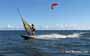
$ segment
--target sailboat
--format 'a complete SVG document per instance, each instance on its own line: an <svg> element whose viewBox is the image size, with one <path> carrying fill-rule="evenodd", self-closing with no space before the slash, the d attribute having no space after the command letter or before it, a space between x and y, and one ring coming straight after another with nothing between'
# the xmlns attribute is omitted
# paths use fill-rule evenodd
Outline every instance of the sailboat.
<svg viewBox="0 0 90 56"><path fill-rule="evenodd" d="M30 39L34 39L35 36L32 36L31 33L31 26L22 18L23 25L27 34L25 35L21 35L25 40Z"/></svg>
<svg viewBox="0 0 90 56"><path fill-rule="evenodd" d="M30 39L32 39L36 36L32 36L30 35L31 33L31 25L25 21L25 20L22 16L19 9L17 9L20 16L22 20L24 28L27 34L23 35L21 35L25 40Z"/></svg>
<svg viewBox="0 0 90 56"><path fill-rule="evenodd" d="M22 16L19 9L18 9L18 12L21 18L24 28L27 34L24 34L20 36L23 37L25 40L29 40L29 39L37 39L37 40L54 40L59 38L52 38L52 37L50 37L50 36L53 36L53 35L40 35L40 36L37 35L37 36L33 36L31 35L31 30L32 30L31 27L33 27L27 21L25 21L25 19ZM56 36L56 35L55 35ZM48 37L49 36L49 37Z"/></svg>

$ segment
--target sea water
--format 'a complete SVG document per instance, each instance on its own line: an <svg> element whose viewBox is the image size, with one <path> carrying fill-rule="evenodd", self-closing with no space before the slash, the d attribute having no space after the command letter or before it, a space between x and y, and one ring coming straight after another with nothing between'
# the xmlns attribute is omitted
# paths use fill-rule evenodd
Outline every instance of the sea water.
<svg viewBox="0 0 90 56"><path fill-rule="evenodd" d="M25 34L25 31L21 30L1 30L0 33L0 56L90 56L90 31L88 30L38 30L36 33L38 39L33 39L35 40L31 39L29 40L25 40L20 36L23 34Z"/></svg>

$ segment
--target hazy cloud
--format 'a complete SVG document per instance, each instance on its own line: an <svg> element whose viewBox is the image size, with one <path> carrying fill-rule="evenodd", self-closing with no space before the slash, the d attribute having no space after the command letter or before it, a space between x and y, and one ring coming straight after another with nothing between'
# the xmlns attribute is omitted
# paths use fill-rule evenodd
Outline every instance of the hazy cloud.
<svg viewBox="0 0 90 56"><path fill-rule="evenodd" d="M80 25L82 24L57 24L53 25L35 25L36 29L39 30L90 30L90 25L85 25L87 24L83 25L85 24ZM23 25L12 25L8 24L8 25L4 27L0 27L0 30L23 30L24 29Z"/></svg>

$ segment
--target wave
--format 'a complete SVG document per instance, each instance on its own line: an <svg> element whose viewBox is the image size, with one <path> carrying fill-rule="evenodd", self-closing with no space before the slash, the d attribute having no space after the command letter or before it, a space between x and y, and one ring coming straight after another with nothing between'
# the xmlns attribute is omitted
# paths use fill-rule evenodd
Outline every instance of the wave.
<svg viewBox="0 0 90 56"><path fill-rule="evenodd" d="M77 54L88 54L90 52L86 50L82 51L80 51L70 50L68 51L63 51L66 53Z"/></svg>
<svg viewBox="0 0 90 56"><path fill-rule="evenodd" d="M44 39L51 39L64 38L80 38L81 35L85 33L86 32L82 32L80 33L75 33L66 35L62 34L51 34L41 35L37 35L37 38Z"/></svg>

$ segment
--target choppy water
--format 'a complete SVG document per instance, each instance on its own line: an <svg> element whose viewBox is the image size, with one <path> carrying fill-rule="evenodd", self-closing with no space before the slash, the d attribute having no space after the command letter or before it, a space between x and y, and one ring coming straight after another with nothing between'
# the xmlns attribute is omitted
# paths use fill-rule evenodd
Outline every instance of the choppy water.
<svg viewBox="0 0 90 56"><path fill-rule="evenodd" d="M24 40L20 35L24 34L26 32L22 31L0 31L0 56L90 56L90 31L84 31L86 30L81 31L77 30L46 30L48 31L42 30L44 31L37 31L37 33L36 33L39 38L43 38L41 41L41 39L31 40ZM51 39L44 39L44 38L48 38L47 37ZM52 39L54 40L51 40Z"/></svg>

